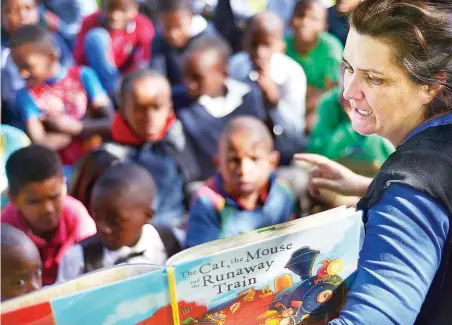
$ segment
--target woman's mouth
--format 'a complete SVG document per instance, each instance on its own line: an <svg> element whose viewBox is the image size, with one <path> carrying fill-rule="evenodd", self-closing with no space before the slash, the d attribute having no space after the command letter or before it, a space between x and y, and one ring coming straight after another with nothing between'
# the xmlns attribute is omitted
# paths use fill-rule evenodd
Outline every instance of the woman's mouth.
<svg viewBox="0 0 452 325"><path fill-rule="evenodd" d="M362 116L369 116L373 114L371 111L359 109L357 108L353 109L355 110L355 112Z"/></svg>

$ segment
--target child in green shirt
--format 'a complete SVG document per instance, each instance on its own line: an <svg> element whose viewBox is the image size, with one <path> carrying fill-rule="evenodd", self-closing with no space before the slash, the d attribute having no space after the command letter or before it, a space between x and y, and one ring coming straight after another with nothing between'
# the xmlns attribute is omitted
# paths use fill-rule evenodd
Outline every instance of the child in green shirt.
<svg viewBox="0 0 452 325"><path fill-rule="evenodd" d="M363 136L356 132L352 127L350 119L346 112L351 110L350 105L342 96L343 91L342 87L337 86L326 93L321 97L317 106L316 111L317 118L316 123L313 127L308 142L307 152L320 154L337 161L356 172L362 175L371 177L374 176L388 156L395 150L390 142L377 135Z"/></svg>
<svg viewBox="0 0 452 325"><path fill-rule="evenodd" d="M286 38L286 54L300 64L303 68L306 74L308 87L307 92L307 127L311 127L314 119L313 113L318 100L323 93L337 85L339 68L341 64L342 58L343 46L337 38L326 32L327 10L318 0L300 0L295 7L293 15L291 19L291 26L293 30L293 35Z"/></svg>

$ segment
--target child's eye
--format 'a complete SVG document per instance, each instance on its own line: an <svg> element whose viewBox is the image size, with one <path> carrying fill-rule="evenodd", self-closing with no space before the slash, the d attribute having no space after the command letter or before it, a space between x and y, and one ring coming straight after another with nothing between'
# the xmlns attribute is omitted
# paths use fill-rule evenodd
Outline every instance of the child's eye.
<svg viewBox="0 0 452 325"><path fill-rule="evenodd" d="M40 268L36 270L35 275L39 277L43 276L42 275L42 271Z"/></svg>
<svg viewBox="0 0 452 325"><path fill-rule="evenodd" d="M380 85L383 81L382 79L378 78L371 77L369 76L368 78L371 83L375 85Z"/></svg>
<svg viewBox="0 0 452 325"><path fill-rule="evenodd" d="M17 280L16 282L16 286L20 288L21 288L25 285L25 281L21 279L22 280Z"/></svg>

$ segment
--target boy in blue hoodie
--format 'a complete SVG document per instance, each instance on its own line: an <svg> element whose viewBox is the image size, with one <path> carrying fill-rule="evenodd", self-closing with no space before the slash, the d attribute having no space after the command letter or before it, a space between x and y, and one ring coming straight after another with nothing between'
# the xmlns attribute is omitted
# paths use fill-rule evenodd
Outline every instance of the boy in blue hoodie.
<svg viewBox="0 0 452 325"><path fill-rule="evenodd" d="M233 119L225 129L219 142L218 153L218 172L199 189L190 209L186 246L190 247L221 238L237 235L252 230L285 222L293 218L295 213L295 198L289 186L282 180L275 176L273 172L278 164L279 156L278 152L274 150L272 137L265 124L254 117L244 116Z"/></svg>
<svg viewBox="0 0 452 325"><path fill-rule="evenodd" d="M213 36L206 35L200 37L189 46L183 60L183 75L185 87L189 96L193 100L192 104L176 112L184 127L186 134L192 140L201 168L201 179L211 177L215 172L214 158L217 152L217 144L224 128L233 118L243 115L253 116L265 121L267 117L262 96L257 88L240 81L235 80L228 77L228 62L230 51L228 44L221 39Z"/></svg>

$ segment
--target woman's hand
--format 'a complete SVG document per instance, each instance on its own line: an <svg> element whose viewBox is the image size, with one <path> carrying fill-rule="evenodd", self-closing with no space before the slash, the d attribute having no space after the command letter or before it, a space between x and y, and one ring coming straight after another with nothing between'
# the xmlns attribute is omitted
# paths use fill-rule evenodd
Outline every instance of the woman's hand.
<svg viewBox="0 0 452 325"><path fill-rule="evenodd" d="M313 166L309 173L309 191L311 196L325 203L335 206L348 202L347 205L351 202L364 195L372 179L367 177L362 176L355 173L340 164L320 155L312 154L296 154L294 157L297 162L305 162ZM344 196L347 199L343 200Z"/></svg>

